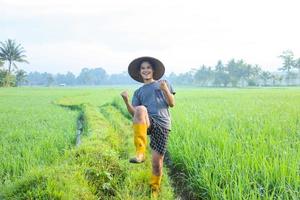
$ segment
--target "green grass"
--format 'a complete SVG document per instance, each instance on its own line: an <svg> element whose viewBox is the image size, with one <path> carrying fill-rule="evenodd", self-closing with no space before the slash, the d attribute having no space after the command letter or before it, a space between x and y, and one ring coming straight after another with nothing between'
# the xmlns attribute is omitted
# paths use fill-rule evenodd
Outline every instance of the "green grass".
<svg viewBox="0 0 300 200"><path fill-rule="evenodd" d="M120 113L120 111L110 105L109 101L119 94L120 90L97 88L91 89L56 89L50 90L44 89L39 89L39 95L43 94L48 98L45 102L45 107L59 109L59 111L74 114L74 116L61 116L71 121L61 121L66 126L72 124L72 140L67 140L69 138L61 138L62 141L54 141L59 143L66 139L71 145L67 146L60 151L58 155L50 159L47 156L47 152L53 152L57 146L44 146L46 141L36 143L45 153L44 158L36 157L37 165L28 166L27 170L19 171L20 175L14 179L10 179L3 184L0 193L0 198L9 199L149 199L150 195L149 182L151 169L150 156L147 162L141 165L133 165L128 162L129 154L134 154L131 122ZM74 146L76 117L77 119L81 112L85 121L84 134L81 145L76 149ZM31 90L27 88L24 92L12 89L6 90L5 97L9 93L13 94L11 100L17 108L22 103L14 100L19 99L22 94L28 99L35 99L34 93L36 89ZM162 187L161 199L174 199L172 191L166 170ZM36 103L39 107L31 107L32 111L40 109L48 114L52 114L54 111L45 109L41 105L41 100L37 98ZM29 150L26 145L22 145L21 150L29 152L37 148L32 145ZM48 119L50 125L57 120L61 120L61 118L56 119L53 116ZM28 135L35 130L39 128L35 127L28 130ZM58 131L62 128L61 126L56 126L52 128ZM10 143L11 146L16 146L23 143ZM15 161L10 160L10 167L14 166ZM41 129L44 135L48 134L48 131ZM40 120L38 116L43 117L37 111L37 119ZM17 137L22 137L21 133L17 132ZM18 119L22 119L18 115L14 115ZM56 133L51 132L54 138ZM31 114L27 118L32 119ZM33 137L32 142L37 141ZM44 164L44 160L49 161ZM8 109L5 113L9 113Z"/></svg>
<svg viewBox="0 0 300 200"><path fill-rule="evenodd" d="M71 97L73 105L85 102L94 105L100 105L108 101L120 91L113 89L109 89L95 88L91 89L83 88L78 89L74 88L0 88L0 145L0 188L1 185L14 180L20 176L31 167L39 165L47 165L51 163L56 159L61 156L65 149L72 147L75 141L76 125L76 121L81 111L68 109L58 106L52 103L65 96Z"/></svg>
<svg viewBox="0 0 300 200"><path fill-rule="evenodd" d="M150 191L148 185L151 169L150 160L142 165L130 165L127 160L134 152L130 118L120 97L121 88L1 88L0 93L0 173L1 179L0 198L11 199L148 199ZM173 127L171 133L168 147L174 167L178 173L183 173L188 187L197 198L210 199L300 199L300 151L300 88L260 89L196 89L182 88L177 90L175 107L171 109ZM75 149L76 120L82 112L84 116L85 128L81 146ZM161 199L175 199L165 167Z"/></svg>
<svg viewBox="0 0 300 200"><path fill-rule="evenodd" d="M41 166L50 164L56 159L62 155L65 149L69 149L74 144L76 126L75 122L80 112L65 109L51 103L51 101L63 95L61 90L30 89L2 88L0 91L0 165L0 186L15 180L19 178L25 172L35 166Z"/></svg>
<svg viewBox="0 0 300 200"><path fill-rule="evenodd" d="M300 199L300 175L299 171L300 157L300 89L246 89L242 90L234 89L223 90L219 89L179 90L176 96L177 104L172 113L174 123L172 132L170 136L169 151L177 169L184 172L187 176L187 181L198 198L213 199Z"/></svg>

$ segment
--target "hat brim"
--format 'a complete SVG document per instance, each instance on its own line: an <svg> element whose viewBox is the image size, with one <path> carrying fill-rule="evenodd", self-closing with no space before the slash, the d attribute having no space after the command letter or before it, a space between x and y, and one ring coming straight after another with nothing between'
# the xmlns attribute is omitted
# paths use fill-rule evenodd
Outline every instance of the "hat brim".
<svg viewBox="0 0 300 200"><path fill-rule="evenodd" d="M128 68L128 72L131 77L135 80L142 83L144 82L142 77L140 74L140 66L141 62L146 61L150 61L153 66L153 78L154 80L158 80L164 75L165 69L164 65L163 64L160 60L157 59L152 57L144 56L145 57L140 57L135 59L129 64Z"/></svg>

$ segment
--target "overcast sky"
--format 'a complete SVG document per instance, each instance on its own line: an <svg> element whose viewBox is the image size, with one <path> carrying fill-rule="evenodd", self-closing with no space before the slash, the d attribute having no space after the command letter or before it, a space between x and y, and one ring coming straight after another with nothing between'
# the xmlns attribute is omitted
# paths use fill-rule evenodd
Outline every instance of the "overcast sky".
<svg viewBox="0 0 300 200"><path fill-rule="evenodd" d="M27 71L45 71L53 73L72 71L77 75L82 67L102 67L109 73L115 73L127 70L127 66L132 59L145 55L159 58L165 64L167 73L173 72L180 73L199 67L203 64L214 66L219 59L226 61L232 58L243 59L248 63L261 65L264 69L275 70L281 65L281 61L278 57L284 50L290 49L300 58L300 13L298 0L208 0L204 1L196 0L173 1L159 0L105 0L0 0L0 42L10 38L22 44L26 51L30 65L23 64L19 66Z"/></svg>

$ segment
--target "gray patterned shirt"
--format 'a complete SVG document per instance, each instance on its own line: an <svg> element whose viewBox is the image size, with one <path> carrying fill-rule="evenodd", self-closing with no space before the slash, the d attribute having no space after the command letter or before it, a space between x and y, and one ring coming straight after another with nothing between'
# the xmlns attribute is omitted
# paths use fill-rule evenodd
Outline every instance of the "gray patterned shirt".
<svg viewBox="0 0 300 200"><path fill-rule="evenodd" d="M141 87L135 91L132 100L132 104L134 107L137 106L142 105L146 107L148 112L149 116L162 127L170 130L171 128L171 121L170 114L168 109L169 107L167 103L166 98L163 92L160 88L160 84L157 80L153 82L148 84L145 84ZM169 89L172 94L176 94L172 86L167 82L167 85Z"/></svg>

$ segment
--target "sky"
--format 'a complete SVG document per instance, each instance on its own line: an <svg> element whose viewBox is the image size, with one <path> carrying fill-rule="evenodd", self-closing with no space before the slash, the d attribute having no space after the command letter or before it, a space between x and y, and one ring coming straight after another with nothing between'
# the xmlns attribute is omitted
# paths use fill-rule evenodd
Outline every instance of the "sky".
<svg viewBox="0 0 300 200"><path fill-rule="evenodd" d="M298 0L186 0L182 1L176 0L105 0L0 0L0 41L14 39L25 48L27 57L30 64L19 64L19 67L27 71L34 71L56 73L65 73L69 71L78 74L82 68L86 67L90 68L103 67L109 74L127 71L128 64L136 57L145 56L151 56L160 59L165 65L167 74L171 72L179 73L186 72L193 68L198 68L202 65L215 66L219 59L225 63L232 58L242 59L251 64L258 64L265 70L275 71L282 65L279 56L284 50L292 50L296 57L300 57L300 29L299 22L300 16Z"/></svg>

